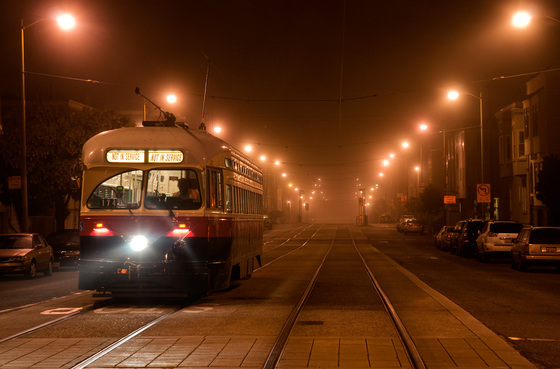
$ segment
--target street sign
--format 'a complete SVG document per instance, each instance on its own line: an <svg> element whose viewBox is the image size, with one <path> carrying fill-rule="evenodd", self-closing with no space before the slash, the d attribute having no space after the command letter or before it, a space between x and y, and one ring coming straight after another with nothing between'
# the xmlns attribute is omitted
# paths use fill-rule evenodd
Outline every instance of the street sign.
<svg viewBox="0 0 560 369"><path fill-rule="evenodd" d="M482 203L490 203L491 201L491 195L490 184L477 184L477 202Z"/></svg>
<svg viewBox="0 0 560 369"><path fill-rule="evenodd" d="M455 204L456 202L456 196L448 195L449 196L444 196L444 204Z"/></svg>

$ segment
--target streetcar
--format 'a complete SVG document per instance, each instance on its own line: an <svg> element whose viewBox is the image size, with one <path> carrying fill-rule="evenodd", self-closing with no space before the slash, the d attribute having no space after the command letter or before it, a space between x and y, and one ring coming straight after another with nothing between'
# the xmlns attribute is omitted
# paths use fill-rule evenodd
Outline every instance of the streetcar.
<svg viewBox="0 0 560 369"><path fill-rule="evenodd" d="M99 133L84 143L82 154L82 195L80 205L80 249L79 288L83 290L95 290L99 293L157 295L204 295L214 291L228 288L232 280L248 278L259 265L263 242L263 177L261 169L251 159L222 140L201 129L189 129L187 125L168 120L160 122L145 122L139 127L126 127Z"/></svg>

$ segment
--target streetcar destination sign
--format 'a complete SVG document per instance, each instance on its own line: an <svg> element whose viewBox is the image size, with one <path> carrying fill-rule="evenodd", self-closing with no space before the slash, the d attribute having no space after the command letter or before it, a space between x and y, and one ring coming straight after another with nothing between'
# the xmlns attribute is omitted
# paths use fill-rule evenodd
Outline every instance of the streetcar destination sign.
<svg viewBox="0 0 560 369"><path fill-rule="evenodd" d="M148 156L149 154L148 161L150 163L181 163L183 160L183 153L180 151L148 151Z"/></svg>
<svg viewBox="0 0 560 369"><path fill-rule="evenodd" d="M118 150L108 150L106 156L108 162L113 163L145 163L147 158L149 163L179 163L183 162L184 156L183 152L179 150Z"/></svg>
<svg viewBox="0 0 560 369"><path fill-rule="evenodd" d="M145 159L144 158L144 154L145 156L144 150L108 150L107 153L107 161L111 163L144 163Z"/></svg>

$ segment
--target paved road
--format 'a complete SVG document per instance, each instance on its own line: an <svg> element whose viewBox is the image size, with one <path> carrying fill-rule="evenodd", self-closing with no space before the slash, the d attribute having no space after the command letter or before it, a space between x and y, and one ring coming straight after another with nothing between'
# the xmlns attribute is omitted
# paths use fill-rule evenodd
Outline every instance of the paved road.
<svg viewBox="0 0 560 369"><path fill-rule="evenodd" d="M407 236L397 232L393 225L373 225L364 230L372 245L420 278L430 286L440 292L467 311L499 335L534 363L544 368L560 368L560 273L554 268L539 268L524 272L512 270L508 258L497 259L487 263L478 263L475 258L462 258L434 248L432 238L428 236L411 235Z"/></svg>
<svg viewBox="0 0 560 369"><path fill-rule="evenodd" d="M482 265L473 259L465 259L434 249L432 237L411 235L405 236L397 232L394 226L372 225L358 228L369 240L363 251L371 253L372 262L384 255L411 272L422 281L447 297L495 332L534 363L543 368L557 368L560 360L560 317L558 313L560 284L560 274L550 268L523 273L512 270L505 260ZM257 365L271 344L271 339L283 324L282 318L290 309L326 246L320 242L298 257L291 256L291 262L270 271L257 273L249 280L236 283L229 290L216 293L186 307L178 315L146 333L148 340L158 336L159 350L171 345L168 337L177 337L177 326L185 327L180 335L191 338L176 343L188 347L205 342L204 337L210 338L209 347L215 348L221 344L220 337L238 337L239 332L256 337L252 344L255 350L252 364ZM14 333L25 323L29 325L42 323L52 318L49 314L91 307L95 301L89 293L70 295L77 291L77 271L68 270L34 280L12 277L0 280L0 318L5 319L0 328ZM168 313L178 306L174 302L158 301L121 301L105 307L100 307L78 319L72 319L28 336L34 342L49 342L76 345L78 337L88 350L111 343L124 334L149 321ZM371 308L356 309L353 313L348 307L375 306L377 303L365 296L362 287L344 282L330 283L329 276L335 276L338 266L348 275L356 271L346 260L344 250L337 246L334 259L326 267L319 284L327 289L318 289L310 300L312 310L304 310L304 317L294 330L295 334L304 337L311 331L321 335L337 325L328 312L336 311L339 316L360 315ZM265 244L264 264L290 249L298 247L308 234L296 234L306 227L279 226L265 233ZM349 332L364 331L367 320L354 319L354 325L338 327L340 333L346 328ZM230 341L235 348L250 344L245 339ZM5 310L33 303L37 304L30 308L1 313ZM409 315L415 310L403 299L401 304ZM277 237L287 241L281 247L273 240ZM391 276L383 283L390 284L397 279ZM115 363L108 358L104 365L110 367ZM133 358L122 364L135 366ZM36 303L47 299L43 305Z"/></svg>
<svg viewBox="0 0 560 369"><path fill-rule="evenodd" d="M7 310L64 296L74 293L79 292L78 285L78 270L75 268L60 268L53 272L52 276L45 276L40 272L35 279L29 279L22 275L14 274L0 277L0 312Z"/></svg>

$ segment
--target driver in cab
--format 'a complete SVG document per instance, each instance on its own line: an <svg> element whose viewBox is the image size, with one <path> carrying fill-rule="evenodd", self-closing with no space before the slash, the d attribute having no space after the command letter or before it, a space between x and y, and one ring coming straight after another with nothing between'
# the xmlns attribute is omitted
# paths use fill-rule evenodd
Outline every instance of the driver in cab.
<svg viewBox="0 0 560 369"><path fill-rule="evenodd" d="M175 197L177 197L183 200L189 200L200 201L200 196L197 179L180 178L178 181L178 186L179 190L172 195Z"/></svg>

